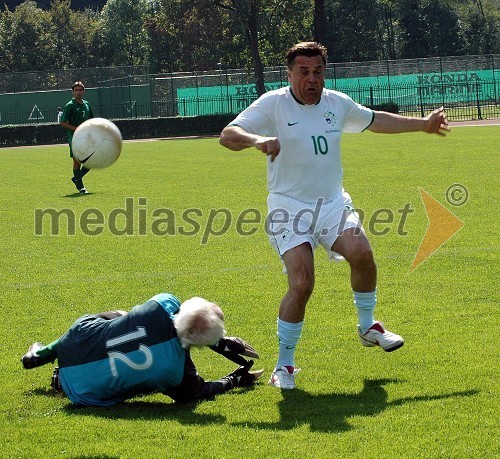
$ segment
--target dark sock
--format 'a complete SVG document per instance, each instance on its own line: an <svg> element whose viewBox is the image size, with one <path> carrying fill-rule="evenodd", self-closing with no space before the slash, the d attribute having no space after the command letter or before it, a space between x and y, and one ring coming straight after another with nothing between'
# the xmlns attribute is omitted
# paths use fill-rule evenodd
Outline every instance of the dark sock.
<svg viewBox="0 0 500 459"><path fill-rule="evenodd" d="M76 186L79 190L83 188L84 187L82 179L82 173L80 169L73 169L74 180L73 180Z"/></svg>
<svg viewBox="0 0 500 459"><path fill-rule="evenodd" d="M80 171L81 173L81 178L83 178L90 170L91 169L85 168L83 165Z"/></svg>
<svg viewBox="0 0 500 459"><path fill-rule="evenodd" d="M57 347L59 342L59 338L51 343L39 349L36 353L41 359L43 363L43 364L53 362L57 357Z"/></svg>

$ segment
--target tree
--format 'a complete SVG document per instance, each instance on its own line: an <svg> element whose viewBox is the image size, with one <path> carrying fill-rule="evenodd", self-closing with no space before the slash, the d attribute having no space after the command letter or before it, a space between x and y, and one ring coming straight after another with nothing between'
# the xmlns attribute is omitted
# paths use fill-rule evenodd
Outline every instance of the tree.
<svg viewBox="0 0 500 459"><path fill-rule="evenodd" d="M148 11L149 3L145 0L109 0L104 7L101 13L101 21L100 39L101 51L109 56L110 64L117 65L136 65L145 63L147 36L144 26L144 19Z"/></svg>
<svg viewBox="0 0 500 459"><path fill-rule="evenodd" d="M12 71L12 56L9 51L9 41L8 39L9 33L12 27L12 16L7 8L6 12L0 12L0 73Z"/></svg>
<svg viewBox="0 0 500 459"><path fill-rule="evenodd" d="M461 53L461 42L458 23L458 17L452 6L445 1L436 2L432 0L403 0L400 5L400 19L402 43L402 57L407 58L429 57L436 56L456 55Z"/></svg>
<svg viewBox="0 0 500 459"><path fill-rule="evenodd" d="M428 26L427 35L427 39L429 43L429 52L428 56L439 56L458 55L462 53L462 40L459 30L459 20L456 12L447 0L441 1L428 0L423 2L422 9L423 16Z"/></svg>
<svg viewBox="0 0 500 459"><path fill-rule="evenodd" d="M383 44L380 40L380 25L381 9L379 3L371 0L362 0L354 2L347 0L339 0L328 4L327 13L330 26L325 33L326 37L325 44L329 50L330 55L338 62L347 61L357 61L376 60L382 55Z"/></svg>
<svg viewBox="0 0 500 459"><path fill-rule="evenodd" d="M29 0L21 4L12 13L8 10L3 13L4 20L3 25L5 35L3 39L4 53L9 63L6 67L11 71L26 71L41 70L53 67L50 57L54 46L53 39L53 28L49 20L48 14L36 6L34 1Z"/></svg>
<svg viewBox="0 0 500 459"><path fill-rule="evenodd" d="M86 9L101 10L107 0L72 0L71 3L74 11L83 11ZM2 5L7 9L14 10L19 4L23 3L23 0L3 0ZM51 5L51 0L37 0L37 6L42 9L49 10Z"/></svg>
<svg viewBox="0 0 500 459"><path fill-rule="evenodd" d="M324 44L326 38L325 33L326 24L325 15L325 0L315 0L314 4L313 27L314 41Z"/></svg>
<svg viewBox="0 0 500 459"><path fill-rule="evenodd" d="M180 47L182 54L182 58L183 70L208 70L220 67L222 65L226 68L230 54L231 42L231 35L228 29L228 13L225 11L217 11L211 2L194 2L184 9L179 26L182 31Z"/></svg>
<svg viewBox="0 0 500 459"><path fill-rule="evenodd" d="M500 6L497 0L484 0L478 4L476 1L469 2L464 6L460 13L464 43L464 52L470 54L496 54L500 53Z"/></svg>
<svg viewBox="0 0 500 459"><path fill-rule="evenodd" d="M171 72L178 71L211 70L217 68L219 61L225 66L240 64L239 53L244 47L244 41L239 35L239 24L234 25L234 20L226 10L214 9L213 0L203 0L196 2L187 2L183 0L158 0L153 5L150 13L145 16L145 26L148 35L149 55L149 61L152 68L156 71L166 71Z"/></svg>
<svg viewBox="0 0 500 459"><path fill-rule="evenodd" d="M101 12L94 6L103 0L43 0L44 9L32 0L9 0L0 15L0 72L6 72L60 68L141 64L149 64L154 71L186 71L231 68L252 68L258 93L264 93L264 68L283 64L286 51L293 43L309 40L319 41L329 49L330 61L337 62L471 54L492 54L500 52L500 3L496 0L359 0L201 0L193 2L182 0L109 0ZM13 1L18 6L12 11L8 9Z"/></svg>
<svg viewBox="0 0 500 459"><path fill-rule="evenodd" d="M381 58L388 59L396 59L397 55L396 44L397 25L396 6L397 0L382 0L380 3L382 15L380 19L379 29L381 38L380 39L383 44L382 49L382 54Z"/></svg>
<svg viewBox="0 0 500 459"><path fill-rule="evenodd" d="M252 59L257 94L261 95L266 92L264 78L264 69L260 55L259 48L259 24L260 0L245 0L241 1L235 0L215 0L214 4L223 9L233 12L238 19L248 40Z"/></svg>
<svg viewBox="0 0 500 459"><path fill-rule="evenodd" d="M311 13L310 0L291 0L287 1L279 0L265 2L262 7L260 16L259 37L259 48L263 63L266 66L284 65L286 51L294 44L303 41L308 41L315 40L314 31L314 19Z"/></svg>
<svg viewBox="0 0 500 459"><path fill-rule="evenodd" d="M151 70L154 73L165 71L171 72L175 70L172 64L172 42L175 38L175 34L171 27L169 27L167 19L164 16L162 11L158 10L151 14L146 15L144 24L147 35L149 62Z"/></svg>
<svg viewBox="0 0 500 459"><path fill-rule="evenodd" d="M82 66L96 65L91 54L91 45L95 30L98 23L96 18L92 18L87 12L82 12L71 10L71 0L54 0L48 13L49 20L51 24L53 32L54 53L52 59L54 68L68 68Z"/></svg>

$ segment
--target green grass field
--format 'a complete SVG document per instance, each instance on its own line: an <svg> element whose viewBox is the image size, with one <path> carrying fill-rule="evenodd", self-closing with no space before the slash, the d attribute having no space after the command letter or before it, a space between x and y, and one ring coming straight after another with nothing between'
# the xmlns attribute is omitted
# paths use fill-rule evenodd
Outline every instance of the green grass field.
<svg viewBox="0 0 500 459"><path fill-rule="evenodd" d="M302 371L297 377L297 390L281 392L265 384L277 358L276 320L278 305L287 285L278 259L269 245L263 227L266 197L265 158L255 150L233 153L220 147L216 139L151 141L126 143L119 161L107 170L91 171L84 181L91 194L77 197L70 179L71 164L65 146L1 149L0 239L2 259L0 294L1 314L0 458L253 458L288 457L312 458L379 457L406 458L498 458L499 392L499 279L497 202L500 183L499 159L500 127L455 128L446 139L423 134L395 135L345 135L343 156L346 188L362 211L379 268L378 318L406 339L405 347L393 353L361 347L355 331L356 321L346 263L329 263L323 251L316 251L316 287L308 307L304 332L296 356ZM161 394L137 398L110 408L76 408L49 389L50 365L26 372L18 361L32 341L51 342L82 314L116 308L129 308L162 291L172 292L182 299L197 295L217 302L225 311L228 334L244 337L262 354L257 366L265 368L265 376L252 390L238 390L198 404L177 405ZM464 227L413 272L408 271L429 223L418 189L422 188L464 222ZM205 379L215 379L233 370L236 366L206 349L192 351L194 360ZM459 207L448 204L445 190L458 183L468 190L468 201ZM64 212L76 221L74 227L62 217L55 232L47 215L37 219L46 208ZM413 210L402 223L400 210L407 205Z"/></svg>

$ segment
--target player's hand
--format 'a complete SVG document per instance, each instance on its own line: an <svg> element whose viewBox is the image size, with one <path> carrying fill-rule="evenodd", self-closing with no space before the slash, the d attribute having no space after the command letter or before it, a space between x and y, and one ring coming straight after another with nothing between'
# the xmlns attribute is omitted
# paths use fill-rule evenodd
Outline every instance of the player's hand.
<svg viewBox="0 0 500 459"><path fill-rule="evenodd" d="M281 147L278 138L274 137L259 137L255 143L255 147L264 153L271 158L272 163L276 157L279 153Z"/></svg>
<svg viewBox="0 0 500 459"><path fill-rule="evenodd" d="M237 354L255 358L259 358L259 356L253 347L248 343L238 337L226 337L220 339L216 344L209 347L214 351L224 355L224 354L229 353Z"/></svg>
<svg viewBox="0 0 500 459"><path fill-rule="evenodd" d="M215 344L209 348L222 355L228 359L240 365L245 365L248 361L242 356L246 356L254 358L259 358L259 355L251 345L237 337L226 337L221 339Z"/></svg>
<svg viewBox="0 0 500 459"><path fill-rule="evenodd" d="M440 107L429 114L425 119L425 132L430 133L435 133L442 136L446 136L449 131L451 130L448 124L447 116L445 110L444 112L444 107Z"/></svg>
<svg viewBox="0 0 500 459"><path fill-rule="evenodd" d="M254 362L251 360L245 364L226 376L225 378L230 380L234 388L235 387L246 387L254 383L263 375L264 370L248 371L253 365Z"/></svg>

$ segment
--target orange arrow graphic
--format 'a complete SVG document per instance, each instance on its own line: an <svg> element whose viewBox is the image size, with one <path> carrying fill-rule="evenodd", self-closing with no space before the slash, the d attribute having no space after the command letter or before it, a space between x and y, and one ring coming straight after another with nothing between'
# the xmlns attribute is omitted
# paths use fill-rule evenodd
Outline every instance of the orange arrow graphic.
<svg viewBox="0 0 500 459"><path fill-rule="evenodd" d="M426 232L415 257L409 271L411 272L416 268L434 253L449 239L457 232L461 229L464 224L461 220L452 213L421 188L419 188L422 200L424 204L429 222Z"/></svg>

